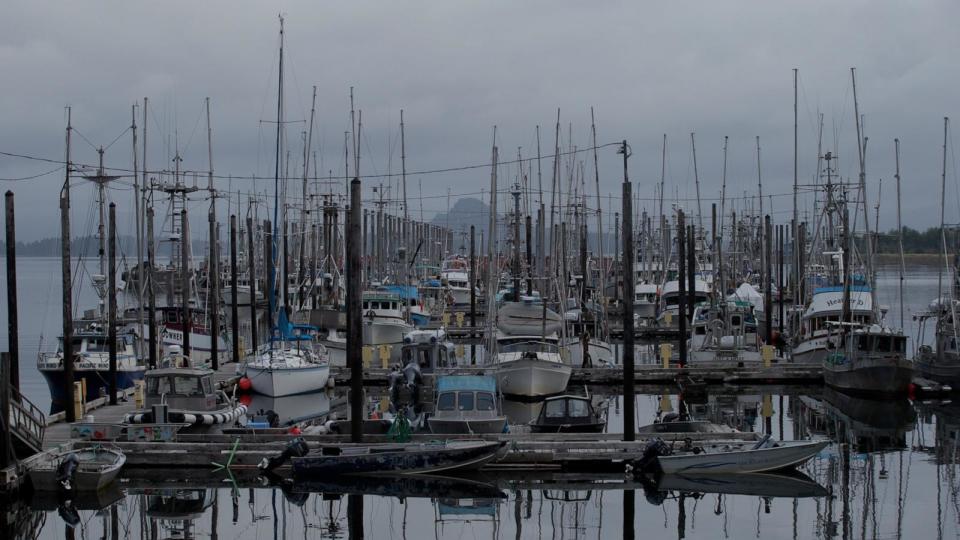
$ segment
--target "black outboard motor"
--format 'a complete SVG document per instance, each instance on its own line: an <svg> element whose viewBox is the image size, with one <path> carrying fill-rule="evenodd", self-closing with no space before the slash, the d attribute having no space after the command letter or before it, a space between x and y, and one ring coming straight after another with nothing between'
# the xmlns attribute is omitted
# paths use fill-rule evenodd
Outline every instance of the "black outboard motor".
<svg viewBox="0 0 960 540"><path fill-rule="evenodd" d="M69 491L73 489L73 482L76 471L79 464L79 459L76 454L72 453L66 455L57 468L56 474L56 478L64 490Z"/></svg>
<svg viewBox="0 0 960 540"><path fill-rule="evenodd" d="M658 437L649 441L645 446L642 457L636 461L633 471L635 475L646 473L657 473L662 472L658 460L658 456L667 456L672 453L671 447Z"/></svg>
<svg viewBox="0 0 960 540"><path fill-rule="evenodd" d="M72 529L81 522L80 516L72 500L68 499L58 503L58 514L67 526Z"/></svg>
<svg viewBox="0 0 960 540"><path fill-rule="evenodd" d="M265 471L270 471L285 464L291 457L302 457L307 455L309 448L305 440L301 437L297 437L290 441L285 449L279 455L269 458L265 458L258 464L258 468Z"/></svg>

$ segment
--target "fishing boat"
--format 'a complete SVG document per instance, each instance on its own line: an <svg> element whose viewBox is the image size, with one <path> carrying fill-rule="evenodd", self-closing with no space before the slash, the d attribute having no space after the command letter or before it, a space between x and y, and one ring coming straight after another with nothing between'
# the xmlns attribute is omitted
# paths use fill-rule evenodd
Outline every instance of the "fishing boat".
<svg viewBox="0 0 960 540"><path fill-rule="evenodd" d="M106 327L98 322L93 322L76 331L71 340L74 359L74 382L82 382L86 391L84 401L90 401L107 395L110 384L109 337ZM126 327L117 333L116 346L116 388L120 391L133 387L136 381L143 379L146 368L140 361L143 342L134 328ZM40 353L37 364L38 371L42 374L47 383L51 397L51 414L63 410L66 405L65 399L63 338L59 337L57 351L50 353Z"/></svg>
<svg viewBox="0 0 960 540"><path fill-rule="evenodd" d="M232 424L245 414L247 406L226 395L223 391L216 390L213 379L214 372L210 369L193 367L165 367L147 371L145 376L146 390L143 409L137 410L125 415L122 422L130 424L155 423L164 423L164 418L158 418L156 414L166 414L166 422L187 424L198 427Z"/></svg>
<svg viewBox="0 0 960 540"><path fill-rule="evenodd" d="M823 374L825 383L829 386L849 393L866 393L890 395L906 395L908 388L912 381L913 365L906 357L906 336L901 332L882 327L878 324L867 326L851 324L833 323L834 332L829 343L834 349L823 361Z"/></svg>
<svg viewBox="0 0 960 540"><path fill-rule="evenodd" d="M126 457L121 451L101 446L95 446L90 448L69 450L57 453L50 457L31 465L29 473L34 491L44 491L93 492L103 489L115 479L126 461Z"/></svg>
<svg viewBox="0 0 960 540"><path fill-rule="evenodd" d="M655 469L666 474L725 474L758 473L788 469L803 463L814 457L830 443L830 441L788 441L774 442L768 435L757 441L737 441L719 442L675 450L661 440L656 439L648 446L649 454L643 457L648 460L640 465L641 470L648 470L655 456Z"/></svg>
<svg viewBox="0 0 960 540"><path fill-rule="evenodd" d="M377 289L385 292L396 295L400 301L401 308L414 326L419 328L428 325L431 319L431 314L430 310L426 308L420 295L419 290L416 286L397 285L382 285Z"/></svg>
<svg viewBox="0 0 960 540"><path fill-rule="evenodd" d="M678 315L680 292L679 282L676 279L665 282L661 290L660 300L661 304L659 313L657 317L658 325L665 327L675 327L679 324L678 319ZM702 279L697 278L694 282L695 288L692 297L692 301L694 305L709 302L711 289L708 283ZM691 299L691 295L690 291L686 291L688 306Z"/></svg>
<svg viewBox="0 0 960 540"><path fill-rule="evenodd" d="M435 384L436 397L434 414L428 419L428 425L432 433L504 433L507 421L500 408L496 378L484 375L464 375L450 374L437 376Z"/></svg>
<svg viewBox="0 0 960 540"><path fill-rule="evenodd" d="M836 329L830 326L841 321L843 310L843 285L833 285L815 288L801 318L800 333L794 346L791 357L791 362L806 364L822 364L833 351L834 346L831 334L836 334ZM877 323L878 319L875 315L872 288L865 284L862 278L855 275L849 289L849 310L851 322L869 326Z"/></svg>
<svg viewBox="0 0 960 540"><path fill-rule="evenodd" d="M561 348L555 342L550 342L538 336L501 336L496 341L496 377L501 392L505 395L523 398L536 398L562 393L566 388L572 373L572 368L564 359Z"/></svg>
<svg viewBox="0 0 960 540"><path fill-rule="evenodd" d="M925 344L920 346L914 358L914 368L921 376L955 388L960 388L960 348L958 344L960 340L956 330L955 321L960 310L960 302L955 300L957 287L955 276L954 298L944 298L931 302L929 311L915 315L920 325L919 335L924 337L926 322L931 319L935 320L934 331L934 346Z"/></svg>
<svg viewBox="0 0 960 540"><path fill-rule="evenodd" d="M570 395L564 395L547 398L544 402L537 419L529 425L533 433L601 433L606 425L606 421L594 408L589 397Z"/></svg>
<svg viewBox="0 0 960 540"><path fill-rule="evenodd" d="M435 441L423 443L400 443L344 445L324 445L304 453L306 443L297 438L281 455L271 459L266 459L258 466L263 470L271 470L283 464L287 458L291 461L294 478L331 478L343 475L392 475L429 474L462 470L476 469L495 459L505 443L498 441L493 442L464 440L448 441Z"/></svg>
<svg viewBox="0 0 960 540"><path fill-rule="evenodd" d="M330 369L327 353L323 345L315 343L316 328L308 325L291 324L287 320L285 310L280 310L278 323L269 342L247 360L244 366L244 376L250 381L253 392L274 397L279 397L316 392L325 388L329 379Z"/></svg>
<svg viewBox="0 0 960 540"><path fill-rule="evenodd" d="M414 329L413 325L406 321L405 310L399 295L383 291L365 291L362 296L363 330L363 344L377 347L384 345L390 345L394 361L399 358L400 348L404 336Z"/></svg>
<svg viewBox="0 0 960 540"><path fill-rule="evenodd" d="M691 364L717 361L738 364L757 363L761 361L760 341L758 331L758 322L753 309L749 303L740 301L728 301L718 305L702 304L695 307L692 322L692 333L689 344Z"/></svg>
<svg viewBox="0 0 960 540"><path fill-rule="evenodd" d="M656 319L659 293L659 287L654 283L649 282L645 279L636 283L634 291L634 313L642 320L650 321Z"/></svg>
<svg viewBox="0 0 960 540"><path fill-rule="evenodd" d="M471 291L471 287L469 275L469 265L467 259L458 255L445 259L442 263L440 277L441 275L441 283L446 284L453 301L453 306L464 306L470 304ZM476 295L479 296L479 292L474 291Z"/></svg>

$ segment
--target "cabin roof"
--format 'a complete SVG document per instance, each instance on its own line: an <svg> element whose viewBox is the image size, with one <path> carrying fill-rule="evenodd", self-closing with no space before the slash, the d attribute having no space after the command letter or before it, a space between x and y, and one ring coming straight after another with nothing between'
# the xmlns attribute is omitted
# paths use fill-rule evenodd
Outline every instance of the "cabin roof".
<svg viewBox="0 0 960 540"><path fill-rule="evenodd" d="M438 392L464 390L470 390L496 392L496 380L493 376L470 375L457 375L455 376L442 376L437 379L436 388Z"/></svg>

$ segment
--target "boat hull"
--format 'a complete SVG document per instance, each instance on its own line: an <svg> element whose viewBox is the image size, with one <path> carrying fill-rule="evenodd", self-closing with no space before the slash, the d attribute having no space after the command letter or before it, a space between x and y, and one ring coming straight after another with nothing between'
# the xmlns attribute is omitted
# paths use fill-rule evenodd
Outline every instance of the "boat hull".
<svg viewBox="0 0 960 540"><path fill-rule="evenodd" d="M530 424L530 431L534 433L602 433L606 422L590 422L592 423L560 424Z"/></svg>
<svg viewBox="0 0 960 540"><path fill-rule="evenodd" d="M554 395L563 392L566 388L572 372L572 368L564 364L537 359L521 358L521 359L503 363L498 367L496 375L498 386L504 395L533 398Z"/></svg>
<svg viewBox="0 0 960 540"><path fill-rule="evenodd" d="M180 423L198 426L207 426L229 424L234 422L245 414L248 406L239 403L235 405L211 411L196 411L172 409L168 410L168 423ZM123 420L124 423L141 424L155 423L152 410L141 410L126 414Z"/></svg>
<svg viewBox="0 0 960 540"><path fill-rule="evenodd" d="M949 385L956 389L960 389L960 359L949 361L938 360L934 354L925 355L921 354L916 357L914 361L914 367L917 373L926 378L940 383Z"/></svg>
<svg viewBox="0 0 960 540"><path fill-rule="evenodd" d="M328 365L286 368L282 367L262 367L249 364L246 368L246 377L250 380L252 390L256 393L272 397L279 397L310 393L319 391L325 388L329 379L330 369Z"/></svg>
<svg viewBox="0 0 960 540"><path fill-rule="evenodd" d="M910 363L902 359L868 359L857 361L855 367L848 364L838 365L825 361L823 374L825 383L829 386L848 393L895 395L906 395L912 381L913 369Z"/></svg>
<svg viewBox="0 0 960 540"><path fill-rule="evenodd" d="M661 469L665 474L688 473L704 474L755 473L774 471L791 468L812 458L828 445L830 441L806 441L802 442L782 442L777 446L763 448L755 450L750 449L713 453L688 454L665 456L658 458Z"/></svg>
<svg viewBox="0 0 960 540"><path fill-rule="evenodd" d="M74 376L74 382L85 381L86 392L84 397L85 403L99 398L108 393L109 383L109 371L101 369L87 369L80 367L75 367ZM65 383L65 375L61 366L55 369L43 368L38 368L47 383L50 392L51 400L50 414L54 414L64 410L66 406ZM118 391L132 388L137 380L142 380L146 371L146 366L135 366L122 368L118 366L117 373L117 387Z"/></svg>
<svg viewBox="0 0 960 540"><path fill-rule="evenodd" d="M588 354L590 355L593 366L596 367L615 364L614 354L609 343L595 339L590 339L588 346ZM572 337L566 339L563 344L569 353L569 361L572 366L583 366L583 349L579 338Z"/></svg>
<svg viewBox="0 0 960 540"><path fill-rule="evenodd" d="M322 450L300 458L293 458L292 464L294 476L311 477L323 477L337 475L406 474L420 474L479 468L494 459L505 443L495 442L464 441L438 444L418 444L381 447L340 447L330 448L338 455L323 455Z"/></svg>
<svg viewBox="0 0 960 540"><path fill-rule="evenodd" d="M498 434L504 432L506 424L506 417L476 419L456 418L442 418L432 417L428 419L428 424L431 432L437 434Z"/></svg>
<svg viewBox="0 0 960 540"><path fill-rule="evenodd" d="M31 481L34 490L43 492L60 491L64 489L57 479L57 469L63 458L70 454L76 454L80 460L71 483L71 491L78 492L88 492L99 491L108 485L116 478L125 462L126 458L122 452L104 449L98 450L81 450L66 452L55 457L41 466L31 469L30 474Z"/></svg>

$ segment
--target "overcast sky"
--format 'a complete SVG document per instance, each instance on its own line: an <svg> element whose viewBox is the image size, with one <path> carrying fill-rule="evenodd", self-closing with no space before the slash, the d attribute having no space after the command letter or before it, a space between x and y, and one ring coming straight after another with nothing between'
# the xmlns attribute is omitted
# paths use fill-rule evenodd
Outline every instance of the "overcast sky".
<svg viewBox="0 0 960 540"><path fill-rule="evenodd" d="M407 171L422 171L488 163L494 124L502 160L536 155L535 126L541 125L543 154L552 154L556 109L561 108L562 145L590 145L590 106L595 107L599 143L627 139L633 150L629 171L642 198L651 200L660 177L661 138L667 133L667 198L695 196L689 133L695 132L704 211L720 193L723 136L729 136L728 195L757 194L756 136L760 135L764 195L772 195L776 220L789 220L793 172L793 68L799 68L799 167L801 183L810 183L816 172L818 112L825 114L824 146L840 154L839 173L856 180L856 139L849 67L857 67L860 109L865 118L870 206L874 206L882 177L881 229L895 226L893 138L901 138L904 223L918 228L938 224L943 117L957 115L959 3L950 0L753 2L376 2L60 2L6 0L0 20L0 151L56 159L64 156L65 105L73 108L75 162L94 163L94 145L107 145L123 134L105 153L108 166L131 168L130 106L149 96L147 167L152 170L169 167L174 145L180 148L186 169L207 170L203 99L211 98L214 166L217 174L248 178L216 181L219 189L250 192L254 187L249 175L273 176L273 123L275 112L279 12L286 19L286 119L293 122L309 119L311 87L317 85L317 116L313 146L322 173L343 174L343 133L349 129L349 87L363 113L361 175L400 172L399 111L405 109ZM19 238L25 240L57 235L57 195L64 175L61 169L38 179L0 182L17 194ZM426 218L446 209L447 187L453 198L489 189L489 168L452 173L409 175L408 196L414 217L422 207ZM603 205L618 206L622 165L612 146L600 150L601 192L615 195ZM0 178L10 180L52 171L58 165L0 156ZM74 234L89 233L90 187L75 189ZM953 141L948 146L947 221L959 221ZM132 192L122 184L111 195L125 221L132 210ZM306 123L289 123L288 135L293 156L303 153L299 135ZM516 176L516 166L501 167L501 188ZM592 196L592 154L578 154L584 162ZM363 191L370 198L372 185L387 180L367 179ZM545 182L550 179L551 160L543 160ZM261 179L255 186L261 192L273 184Z"/></svg>

